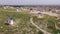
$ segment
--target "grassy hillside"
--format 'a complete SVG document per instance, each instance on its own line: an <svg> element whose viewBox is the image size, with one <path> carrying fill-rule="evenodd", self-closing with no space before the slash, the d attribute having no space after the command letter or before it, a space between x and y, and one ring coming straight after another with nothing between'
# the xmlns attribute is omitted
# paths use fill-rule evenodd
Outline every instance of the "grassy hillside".
<svg viewBox="0 0 60 34"><path fill-rule="evenodd" d="M0 8L0 34L37 34L38 33L37 30L40 31L38 29L31 25L31 23L29 23L29 20L31 16L29 13L28 15L25 11L26 14L19 12L13 12L17 10L13 9L15 10L10 9L6 9ZM17 24L17 22L15 22L17 25L14 26L4 24L7 23L7 20L10 15L15 21L18 21L20 22Z"/></svg>

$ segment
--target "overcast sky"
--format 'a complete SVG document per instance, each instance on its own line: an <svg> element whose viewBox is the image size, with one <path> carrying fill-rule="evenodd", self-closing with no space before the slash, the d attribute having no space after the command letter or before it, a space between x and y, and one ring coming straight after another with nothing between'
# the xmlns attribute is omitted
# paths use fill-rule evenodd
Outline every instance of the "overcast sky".
<svg viewBox="0 0 60 34"><path fill-rule="evenodd" d="M60 5L60 0L0 0L0 4L3 5Z"/></svg>

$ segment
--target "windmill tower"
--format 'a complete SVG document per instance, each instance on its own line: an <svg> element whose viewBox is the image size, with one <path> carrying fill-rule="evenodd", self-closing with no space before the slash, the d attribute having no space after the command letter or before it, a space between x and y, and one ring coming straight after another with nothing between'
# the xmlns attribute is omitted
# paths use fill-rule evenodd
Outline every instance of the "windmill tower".
<svg viewBox="0 0 60 34"><path fill-rule="evenodd" d="M13 19L14 18L10 17L8 19L8 24L13 25L14 21L13 23Z"/></svg>

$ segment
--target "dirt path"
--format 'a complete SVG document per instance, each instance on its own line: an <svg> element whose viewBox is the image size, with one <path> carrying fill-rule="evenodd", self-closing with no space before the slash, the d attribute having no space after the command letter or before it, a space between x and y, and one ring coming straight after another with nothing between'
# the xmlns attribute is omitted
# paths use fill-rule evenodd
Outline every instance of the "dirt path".
<svg viewBox="0 0 60 34"><path fill-rule="evenodd" d="M52 34L44 30L39 27L33 22L33 18L30 18L30 23L33 25L45 34Z"/></svg>
<svg viewBox="0 0 60 34"><path fill-rule="evenodd" d="M58 14L50 12L42 12L38 11L40 12L36 11L32 12L34 11L30 12L32 13L36 13L34 14L39 13L46 14L52 16L56 16L57 18Z"/></svg>
<svg viewBox="0 0 60 34"><path fill-rule="evenodd" d="M55 28L60 30L60 29L55 23Z"/></svg>

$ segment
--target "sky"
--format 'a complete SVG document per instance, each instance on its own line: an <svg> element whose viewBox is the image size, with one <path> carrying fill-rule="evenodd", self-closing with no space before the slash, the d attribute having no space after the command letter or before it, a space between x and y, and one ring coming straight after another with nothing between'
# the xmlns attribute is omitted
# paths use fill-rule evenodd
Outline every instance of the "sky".
<svg viewBox="0 0 60 34"><path fill-rule="evenodd" d="M60 0L0 0L0 5L60 5Z"/></svg>

